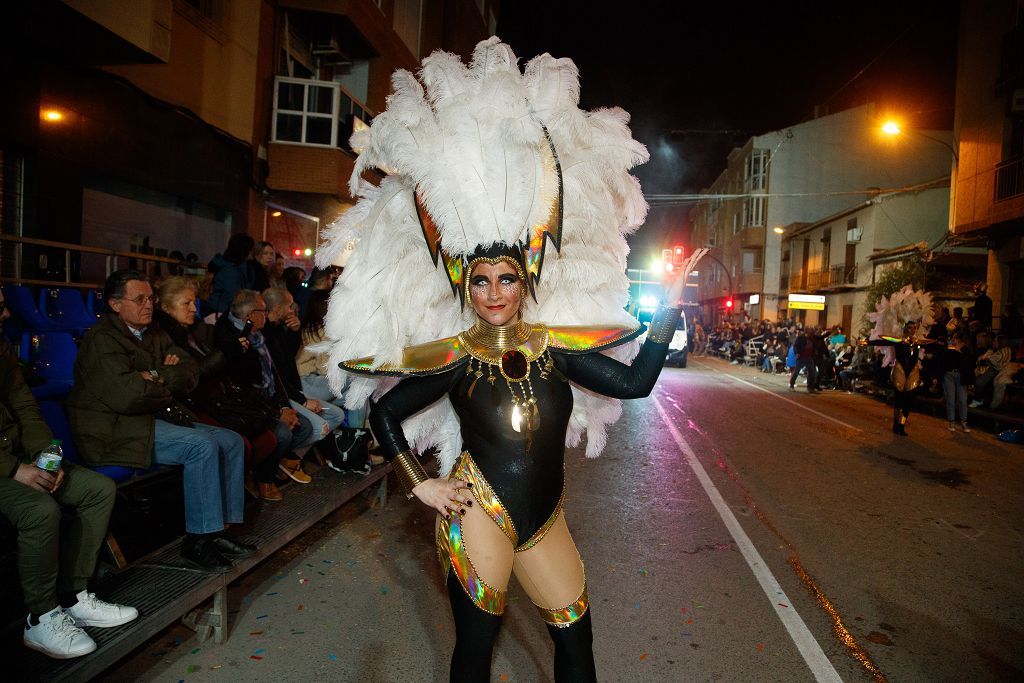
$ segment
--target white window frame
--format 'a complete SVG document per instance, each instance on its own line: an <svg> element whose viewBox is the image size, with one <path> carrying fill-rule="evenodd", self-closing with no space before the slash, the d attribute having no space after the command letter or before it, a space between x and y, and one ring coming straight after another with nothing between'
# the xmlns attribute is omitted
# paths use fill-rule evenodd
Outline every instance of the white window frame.
<svg viewBox="0 0 1024 683"><path fill-rule="evenodd" d="M278 76L274 81L272 126L271 141L280 143L322 148L336 148L337 144L340 97L340 85L334 82ZM278 139L277 126L279 113L290 115L300 115L302 119L300 141ZM303 86L302 111L287 109L280 109L278 105L280 86L283 83ZM330 143L306 142L307 122L308 118L329 118L331 122L331 138ZM309 101L309 87L320 87L330 89L332 93L332 108L330 113L312 112L308 111Z"/></svg>

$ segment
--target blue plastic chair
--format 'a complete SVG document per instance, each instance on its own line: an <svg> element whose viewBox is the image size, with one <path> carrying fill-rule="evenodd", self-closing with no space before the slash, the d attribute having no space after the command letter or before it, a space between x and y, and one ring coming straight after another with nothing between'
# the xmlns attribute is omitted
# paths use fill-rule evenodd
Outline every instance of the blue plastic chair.
<svg viewBox="0 0 1024 683"><path fill-rule="evenodd" d="M32 335L30 360L35 376L45 381L41 384L30 389L37 399L65 395L70 391L73 381L73 370L78 348L71 333L65 332L55 332L46 334Z"/></svg>
<svg viewBox="0 0 1024 683"><path fill-rule="evenodd" d="M98 320L111 311L104 296L103 290L92 290L86 293L86 308L87 312L93 319Z"/></svg>
<svg viewBox="0 0 1024 683"><path fill-rule="evenodd" d="M29 287L22 285L5 285L2 289L7 307L16 319L16 324L20 324L25 330L32 332L54 332L68 329L57 324L39 311L37 304Z"/></svg>
<svg viewBox="0 0 1024 683"><path fill-rule="evenodd" d="M81 294L77 289L67 289L41 288L39 296L39 311L46 315L57 324L80 331L90 328L96 323L96 318L88 313Z"/></svg>

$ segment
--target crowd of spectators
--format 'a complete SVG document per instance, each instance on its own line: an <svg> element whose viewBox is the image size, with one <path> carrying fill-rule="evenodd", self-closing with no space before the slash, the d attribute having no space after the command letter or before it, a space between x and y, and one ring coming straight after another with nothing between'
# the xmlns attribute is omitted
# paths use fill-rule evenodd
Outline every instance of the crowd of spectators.
<svg viewBox="0 0 1024 683"><path fill-rule="evenodd" d="M369 472L369 462L338 458L337 439L347 431L364 435L365 409L348 410L326 381L326 355L311 346L321 341L329 294L338 272L315 269L308 282L302 268L289 268L271 244L234 234L223 253L212 260L202 301L203 280L173 272L154 283L138 269L118 270L106 280L103 297L110 309L80 340L74 367L74 380L65 402L72 438L83 467L65 460L53 474L34 465L36 456L53 438L23 377L12 345L0 339L0 465L8 476L0 479L0 514L15 526L18 536L18 562L25 604L29 611L22 640L27 646L59 659L85 655L97 647L81 626L116 626L138 617L136 608L103 602L87 589L114 504L115 482L92 469L114 465L142 472L158 465L181 465L185 536L181 545L182 564L195 570L218 573L230 570L235 560L253 555L257 549L231 534L230 527L244 521L246 495L270 503L284 499L280 482L311 483L304 459L311 453L339 471ZM61 525L61 507L75 510L70 526ZM0 323L9 316L0 293ZM204 321L199 307L211 314ZM384 460L371 455L373 465Z"/></svg>

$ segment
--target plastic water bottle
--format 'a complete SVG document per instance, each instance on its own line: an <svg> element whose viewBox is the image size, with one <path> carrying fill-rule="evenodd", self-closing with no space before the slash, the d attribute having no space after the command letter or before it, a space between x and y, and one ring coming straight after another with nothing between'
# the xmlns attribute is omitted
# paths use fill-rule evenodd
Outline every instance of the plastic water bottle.
<svg viewBox="0 0 1024 683"><path fill-rule="evenodd" d="M55 474L59 469L63 456L61 445L61 441L57 439L53 439L50 444L39 453L34 464L42 470Z"/></svg>

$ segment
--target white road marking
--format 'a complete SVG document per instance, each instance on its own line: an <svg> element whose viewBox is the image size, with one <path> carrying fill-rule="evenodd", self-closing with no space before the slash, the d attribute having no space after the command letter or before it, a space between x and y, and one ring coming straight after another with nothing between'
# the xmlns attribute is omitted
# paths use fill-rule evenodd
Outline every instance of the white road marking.
<svg viewBox="0 0 1024 683"><path fill-rule="evenodd" d="M691 448L667 414L659 398L654 396L654 403L661 417L689 466L695 474L771 604L817 681L842 682L841 678L806 625L793 606L793 602L789 599L724 500ZM786 608L779 606L780 602L790 606Z"/></svg>
<svg viewBox="0 0 1024 683"><path fill-rule="evenodd" d="M800 403L787 398L761 386L740 378L728 373L723 372L702 363L696 363L703 367L721 373L732 379L764 392L778 399L800 408L823 418L841 425L847 428L858 432L863 430L850 424L828 415L808 407Z"/></svg>

